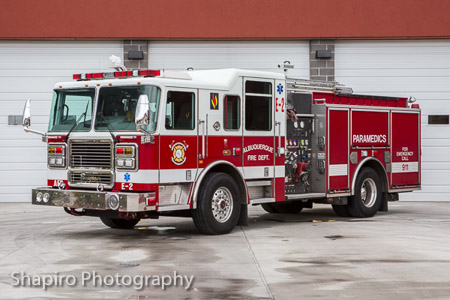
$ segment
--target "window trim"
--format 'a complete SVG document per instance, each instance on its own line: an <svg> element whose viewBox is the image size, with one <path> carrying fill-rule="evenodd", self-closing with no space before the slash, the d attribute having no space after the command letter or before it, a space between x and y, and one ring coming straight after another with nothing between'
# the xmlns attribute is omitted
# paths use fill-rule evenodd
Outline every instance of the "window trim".
<svg viewBox="0 0 450 300"><path fill-rule="evenodd" d="M225 131L227 131L236 132L241 130L242 116L242 108L241 95L237 94L224 94L223 98L222 99L224 112L223 113L223 127ZM238 104L239 112L239 117L238 115L239 123L239 127L236 129L227 129L225 125L226 125L226 114L227 112L226 107L227 109L225 98L227 98L229 96L237 97L239 100L239 106Z"/></svg>
<svg viewBox="0 0 450 300"><path fill-rule="evenodd" d="M158 132L159 124L159 116L161 108L161 104L163 93L163 89L160 85L151 83L141 84L142 85L137 85L133 83L127 83L127 84L112 86L107 85L103 85L96 87L95 110L94 109L95 115L95 120L92 125L91 129L95 132L106 132L110 131L108 129L102 130L97 129L95 125L97 121L97 114L99 102L100 91L102 88L115 87L140 87L145 86L154 87L158 88L160 92L158 110L157 109L158 116L156 122L156 126L154 131L151 131L152 134ZM134 130L112 130L112 132L117 132L121 134L124 133L129 133L127 132L135 133L138 131Z"/></svg>
<svg viewBox="0 0 450 300"><path fill-rule="evenodd" d="M164 125L163 127L165 130L172 131L180 130L185 131L191 131L196 130L196 123L197 125L196 118L196 108L197 110L196 103L196 92L195 92L191 90L185 90L181 89L166 89L165 100L165 108L164 113L162 117L164 118ZM168 101L168 93L171 93L169 92L187 93L191 94L194 96L192 100L193 106L192 112L193 114L192 118L193 120L193 128L189 129L169 128L167 128L165 123L165 119L167 115L167 106L169 102Z"/></svg>
<svg viewBox="0 0 450 300"><path fill-rule="evenodd" d="M245 102L243 106L245 110L245 114L243 114L243 118L244 124L243 128L247 131L252 132L271 132L275 129L273 125L275 119L274 112L274 87L275 83L272 79L258 78L244 78L244 96ZM269 121L270 127L268 130L252 129L247 129L247 117L246 119L247 111L247 96L253 97L270 98L270 123ZM270 84L271 88L271 93L266 94L254 93L247 93L246 88L247 82L262 82Z"/></svg>
<svg viewBox="0 0 450 300"><path fill-rule="evenodd" d="M75 130L72 132L90 132L94 128L95 118L95 113L97 105L98 92L98 88L94 87L83 87L79 86L81 87L60 88L54 88L53 90L54 92L62 90L71 90L90 89L94 89L94 97L92 100L92 105L91 110L92 108L91 115L91 125L87 131L81 131ZM49 125L50 127L50 117L49 120L47 131L50 132L67 132L70 130L50 130ZM50 111L50 113L49 118L52 113L53 113L52 110L53 106L53 102L52 100Z"/></svg>

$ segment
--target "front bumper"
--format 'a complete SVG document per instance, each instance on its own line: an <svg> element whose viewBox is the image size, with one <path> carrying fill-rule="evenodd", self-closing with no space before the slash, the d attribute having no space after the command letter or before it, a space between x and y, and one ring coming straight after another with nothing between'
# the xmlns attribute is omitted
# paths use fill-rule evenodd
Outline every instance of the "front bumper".
<svg viewBox="0 0 450 300"><path fill-rule="evenodd" d="M149 195L146 193L122 193L104 192L81 190L72 189L68 190L62 190L49 188L44 188L32 189L32 204L37 205L54 206L58 206L72 208L79 208L95 210L111 210L109 203L109 198L113 195L118 196L119 202L118 208L115 210L123 212L135 212L152 211L156 210L156 206L146 206L146 199ZM43 194L48 193L49 195L49 200L46 204L44 201L37 202L37 195L39 192Z"/></svg>

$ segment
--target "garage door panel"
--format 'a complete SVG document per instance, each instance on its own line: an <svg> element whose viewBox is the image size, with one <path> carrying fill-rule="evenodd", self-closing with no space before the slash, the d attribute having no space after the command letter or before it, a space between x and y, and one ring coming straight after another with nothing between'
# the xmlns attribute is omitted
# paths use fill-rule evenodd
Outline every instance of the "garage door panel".
<svg viewBox="0 0 450 300"><path fill-rule="evenodd" d="M425 162L422 162L422 170L432 171L435 170L450 170L450 161L446 161L440 162L442 161L437 162L433 161L429 161ZM450 188L450 185L449 186Z"/></svg>
<svg viewBox="0 0 450 300"><path fill-rule="evenodd" d="M40 171L45 170L47 166L46 162L38 162L40 163L32 162L19 162L21 163L15 162L14 163L8 162L3 162L1 163L0 164L0 171Z"/></svg>
<svg viewBox="0 0 450 300"><path fill-rule="evenodd" d="M1 203L2 202L18 202L16 203L23 202L27 202L31 203L31 194L23 194L16 193L12 194L6 194L2 195Z"/></svg>
<svg viewBox="0 0 450 300"><path fill-rule="evenodd" d="M404 68L393 69L391 68L381 68L377 69L361 68L358 67L351 68L349 66L345 69L340 71L340 76L345 77L354 77L356 73L360 77L383 77L387 76L392 77L396 77L398 76L406 78L415 77L427 77L429 76L450 77L450 69L432 68L410 68L412 69ZM405 74L405 70L408 70L407 74Z"/></svg>
<svg viewBox="0 0 450 300"><path fill-rule="evenodd" d="M46 175L47 175L46 170L42 170L40 171L0 171L0 178L7 178L16 182L17 183L13 186L35 186L42 185L42 184L46 185ZM45 178L43 182L42 178ZM2 187L4 187L3 184Z"/></svg>
<svg viewBox="0 0 450 300"><path fill-rule="evenodd" d="M151 42L149 45L150 68L159 69L185 70L189 67L196 69L240 68L247 69L277 72L284 72L277 66L285 61L289 61L295 65L295 69L289 71L291 76L299 76L305 78L309 77L309 42L221 42Z"/></svg>
<svg viewBox="0 0 450 300"><path fill-rule="evenodd" d="M450 147L422 147L422 159L424 162L428 162L432 161L437 162L450 162Z"/></svg>
<svg viewBox="0 0 450 300"><path fill-rule="evenodd" d="M0 150L2 154L0 157L0 163L8 162L12 159L20 159L21 162L33 162L42 160L43 156L46 160L46 148L42 147L31 147L23 148L17 147L19 148L7 147L9 148L4 147L0 147ZM46 145L43 143L44 147Z"/></svg>
<svg viewBox="0 0 450 300"><path fill-rule="evenodd" d="M375 91L378 92L382 86L383 93L402 92L414 93L419 92L425 93L429 91L434 92L436 91L445 92L445 87L450 81L450 77L439 78L419 77L394 77L390 76L380 77L363 77L357 76L351 77L339 76L339 81L343 83L351 82L355 92L362 92L366 93Z"/></svg>
<svg viewBox="0 0 450 300"><path fill-rule="evenodd" d="M32 187L46 185L46 146L38 135L26 134L20 126L12 126L8 125L7 115L21 115L26 98L32 100L32 128L41 131L46 131L48 127L48 118L52 96L52 90L56 82L65 81L72 81L72 74L79 73L105 71L111 70L108 57L112 55L123 57L123 47L121 41L81 41L59 42L0 41L0 107L0 152L0 175L3 179L0 183L0 191L4 195L0 201L30 201ZM8 191L2 190L8 187Z"/></svg>
<svg viewBox="0 0 450 300"><path fill-rule="evenodd" d="M335 48L335 69L336 80L352 87L355 93L384 95L389 96L412 96L416 98L422 109L423 116L421 120L422 126L422 175L423 191L401 195L401 199L414 200L450 200L448 196L450 192L448 181L450 177L450 125L428 125L428 114L450 114L450 40L422 40L420 41L337 41Z"/></svg>
<svg viewBox="0 0 450 300"><path fill-rule="evenodd" d="M438 143L440 142L436 140L438 139L449 139L450 137L450 129L448 125L435 125L435 126L422 123L422 139L426 139L433 140L429 142L431 143L435 142Z"/></svg>
<svg viewBox="0 0 450 300"><path fill-rule="evenodd" d="M442 138L443 139L430 138L429 139L427 135L427 138L422 138L422 147L450 147L450 139ZM445 137L445 134L442 135ZM434 131L436 131L435 128ZM446 135L447 137L449 136L447 135ZM423 128L422 131L423 133Z"/></svg>
<svg viewBox="0 0 450 300"><path fill-rule="evenodd" d="M46 101L37 101L32 98L22 97L21 99L15 100L10 100L4 99L4 101L0 101L0 104L2 108L0 111L0 116L17 115L22 115L24 106L27 99L31 99L31 106L32 120L33 124L39 121L44 117L48 118L50 112L51 102L51 97Z"/></svg>

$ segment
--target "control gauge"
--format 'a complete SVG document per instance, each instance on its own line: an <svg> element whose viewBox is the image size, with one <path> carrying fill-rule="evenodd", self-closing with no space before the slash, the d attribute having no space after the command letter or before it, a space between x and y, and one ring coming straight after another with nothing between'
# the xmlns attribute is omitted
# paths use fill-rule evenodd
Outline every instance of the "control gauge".
<svg viewBox="0 0 450 300"><path fill-rule="evenodd" d="M298 122L294 122L294 124L293 122L294 128L298 128L299 124L298 126Z"/></svg>
<svg viewBox="0 0 450 300"><path fill-rule="evenodd" d="M304 121L300 121L300 128L304 128L305 126L305 125Z"/></svg>

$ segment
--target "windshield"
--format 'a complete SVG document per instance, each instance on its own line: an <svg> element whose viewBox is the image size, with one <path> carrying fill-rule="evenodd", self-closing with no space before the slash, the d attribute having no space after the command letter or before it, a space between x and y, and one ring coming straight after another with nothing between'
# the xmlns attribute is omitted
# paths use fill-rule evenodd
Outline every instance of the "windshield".
<svg viewBox="0 0 450 300"><path fill-rule="evenodd" d="M91 127L93 100L95 96L95 89L92 88L88 89L54 90L49 126L49 131L69 131L79 118L83 115L78 124L73 130L76 131L88 131Z"/></svg>
<svg viewBox="0 0 450 300"><path fill-rule="evenodd" d="M97 130L108 130L108 126L113 131L136 131L135 118L135 112L137 103L140 95L147 95L149 100L150 115L149 116L149 125L145 129L148 131L156 131L156 126L158 113L160 94L160 88L153 86L124 86L120 87L104 87L100 89L96 115L95 128Z"/></svg>

